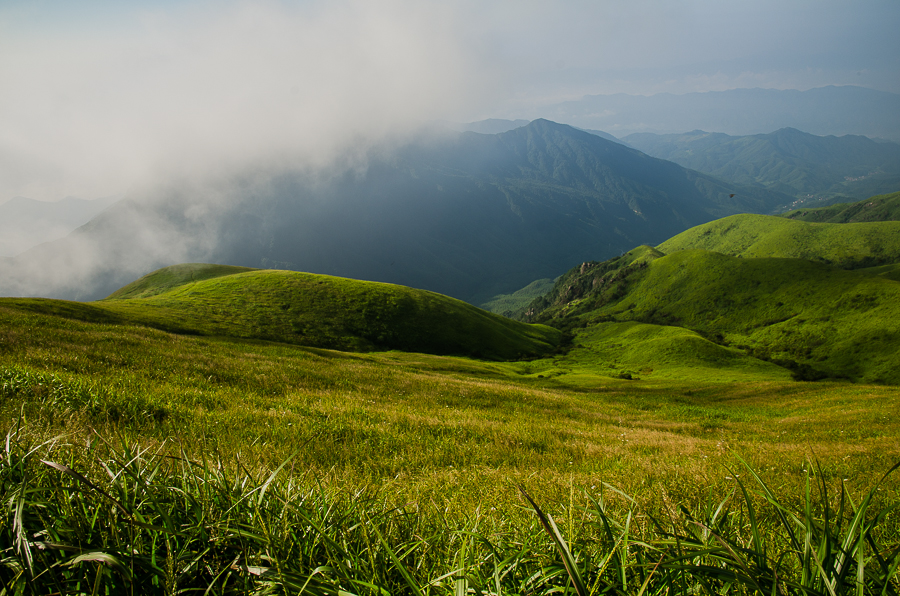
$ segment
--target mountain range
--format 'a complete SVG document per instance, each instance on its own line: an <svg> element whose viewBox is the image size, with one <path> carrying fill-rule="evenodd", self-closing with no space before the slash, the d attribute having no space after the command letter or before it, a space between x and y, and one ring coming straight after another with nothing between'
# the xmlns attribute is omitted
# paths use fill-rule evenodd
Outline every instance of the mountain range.
<svg viewBox="0 0 900 596"><path fill-rule="evenodd" d="M540 119L500 134L457 133L425 138L396 149L375 148L368 152L365 166L317 175L290 169L274 175L234 177L218 193L177 184L121 201L64 239L48 243L0 263L0 294L97 299L155 268L179 262L209 262L251 267L288 269L400 284L435 291L477 304L541 278L553 278L577 262L614 256L640 243L655 244L692 226L739 212L766 213L791 201L788 195L763 188L730 183L568 126Z"/></svg>
<svg viewBox="0 0 900 596"><path fill-rule="evenodd" d="M801 202L812 202L842 197L862 198L895 191L900 187L900 143L878 142L860 135L830 136L816 136L791 128L784 128L772 133L744 136L733 136L696 130L688 133L664 135L637 133L622 137L624 142L650 155L736 183L753 184L795 196Z"/></svg>
<svg viewBox="0 0 900 596"><path fill-rule="evenodd" d="M900 95L856 86L828 86L808 90L744 89L676 95L665 93L646 96L622 94L589 96L541 108L541 116L586 129L600 129L619 137L639 132L669 134L695 130L715 131L733 135L761 134L788 127L799 129L815 135L862 135L900 142Z"/></svg>

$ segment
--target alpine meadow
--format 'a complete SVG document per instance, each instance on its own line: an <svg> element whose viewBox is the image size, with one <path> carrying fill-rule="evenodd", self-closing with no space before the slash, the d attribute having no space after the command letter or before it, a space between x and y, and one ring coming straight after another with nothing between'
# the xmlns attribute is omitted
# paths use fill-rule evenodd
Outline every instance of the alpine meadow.
<svg viewBox="0 0 900 596"><path fill-rule="evenodd" d="M900 87L899 4L884 0L726 3L705 0L589 2L286 0L79 2L6 0L0 8L0 596L900 596Z"/></svg>

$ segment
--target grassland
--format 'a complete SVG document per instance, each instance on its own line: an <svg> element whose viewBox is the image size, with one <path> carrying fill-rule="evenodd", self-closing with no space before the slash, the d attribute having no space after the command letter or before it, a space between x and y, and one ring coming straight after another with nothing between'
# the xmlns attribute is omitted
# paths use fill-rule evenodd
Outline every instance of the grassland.
<svg viewBox="0 0 900 596"><path fill-rule="evenodd" d="M735 215L692 228L668 240L656 247L667 255L681 250L700 249L747 258L797 258L827 263L842 268L861 268L900 262L900 222L872 222L836 224L801 221L772 216L754 215Z"/></svg>
<svg viewBox="0 0 900 596"><path fill-rule="evenodd" d="M561 337L557 330L543 326L527 325L484 311L449 297L401 286L289 271L252 269L199 264L187 264L161 269L119 290L105 300L88 304L24 298L6 303L21 309L63 315L81 320L137 324L179 333L256 339L336 349L362 351L391 349L502 360L535 357L558 349Z"/></svg>
<svg viewBox="0 0 900 596"><path fill-rule="evenodd" d="M803 567L809 551L794 549L775 508L739 458L744 459L779 496L781 507L800 516L791 531L808 537L842 519L837 537L856 536L870 562L862 577L891 595L899 589L892 573L900 531L895 515L872 517L897 501L899 480L893 475L871 495L872 549L848 525L881 475L900 459L900 393L895 387L828 383L795 383L695 334L662 330L703 362L707 348L715 361L725 352L743 367L742 382L615 379L570 365L583 348L620 341L653 343L645 325L613 324L584 330L569 353L529 361L495 362L397 351L352 353L249 338L176 334L136 323L124 300L91 304L0 300L0 415L3 422L1 550L0 575L8 593L271 593L449 593L472 589L477 592L546 594L577 590L580 580L597 593L750 593L754 582L789 593L829 593L826 584L848 593L861 566L845 564L840 576ZM556 520L572 554L578 579L566 571L566 555L540 525L519 484ZM837 566L832 537L816 552ZM173 289L195 291L229 274ZM807 482L822 486L807 496ZM162 299L166 291L140 300Z"/></svg>

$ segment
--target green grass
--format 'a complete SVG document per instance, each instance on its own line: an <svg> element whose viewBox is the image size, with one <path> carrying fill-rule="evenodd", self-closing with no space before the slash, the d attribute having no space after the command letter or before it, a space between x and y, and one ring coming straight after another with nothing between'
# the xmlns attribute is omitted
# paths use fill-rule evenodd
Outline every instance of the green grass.
<svg viewBox="0 0 900 596"><path fill-rule="evenodd" d="M875 222L844 224L813 223L763 215L735 215L692 228L659 245L658 249L667 255L684 250L701 249L729 255L756 258L767 257L808 259L828 263L843 268L861 268L900 262L900 222Z"/></svg>
<svg viewBox="0 0 900 596"><path fill-rule="evenodd" d="M586 263L559 285L561 295L590 287L589 276L600 275L604 312L584 310L594 321L587 328L574 327L571 349L531 360L493 361L395 350L377 351L364 333L394 328L432 343L458 334L504 347L561 333L505 320L433 294L393 286L281 271L174 270L137 289L143 298L113 299L90 304L36 299L0 299L0 589L10 594L270 594L751 594L897 594L900 526L896 517L900 477L882 475L900 460L900 389L890 386L792 382L786 369L750 356L714 336L671 326L611 320L626 310L668 318L699 303L689 280L706 280L710 297L721 283L720 317L746 322L769 311L748 309L749 297L766 294L804 298L790 304L814 305L844 284L866 300L858 318L828 303L829 312L875 343L867 318L893 317L895 282L873 272L848 272L796 259L793 269L694 250L668 255L644 246L610 264ZM326 340L342 339L344 352L301 344L294 324L315 323ZM561 306L574 315L596 297L583 295ZM670 312L654 311L653 296L664 296ZM354 340L370 351L348 352Z"/></svg>
<svg viewBox="0 0 900 596"><path fill-rule="evenodd" d="M775 508L757 486L745 499L734 478L755 487L736 454L761 475L786 511L819 524L826 506L838 511L842 483L857 508L883 472L900 459L900 392L897 388L827 383L630 381L598 376L538 376L549 361L495 363L403 352L356 354L253 340L178 335L122 322L90 322L16 308L0 303L0 392L2 503L0 577L10 593L110 592L170 593L182 589L227 593L298 591L305 581L314 593L380 593L362 581L395 593L448 593L461 588L546 595L569 584L563 559L517 488L520 484L555 521L586 586L616 585L622 593L662 593L688 586L700 593L747 593L776 572L789 586L807 581ZM868 520L878 552L890 562L900 531L893 516L874 524L878 511L895 503L899 481L892 475L874 496ZM830 491L804 496L809 476ZM690 520L708 524L732 552ZM744 573L735 556L753 559L752 574ZM754 540L753 526L767 546L744 551ZM830 520L851 519L853 506ZM872 559L871 572L891 577Z"/></svg>
<svg viewBox="0 0 900 596"><path fill-rule="evenodd" d="M744 351L719 345L688 329L680 327L655 325L632 322L617 323L600 323L592 325L577 335L576 346L563 357L557 359L554 366L557 374L575 375L590 379L603 374L613 377L694 380L708 382L727 382L771 380L788 381L791 373L784 368L748 355Z"/></svg>
<svg viewBox="0 0 900 596"><path fill-rule="evenodd" d="M702 378L710 372L677 362L701 364L688 353L696 349L706 365L723 369L715 377L752 374L780 378L778 371L765 363L733 358L735 348L756 359L767 360L791 371L795 377L807 380L831 377L878 383L900 383L900 349L900 285L890 277L892 271L847 271L800 259L738 258L703 250L684 250L650 261L646 266L606 272L602 266L584 271L569 287L592 287L596 289L568 302L566 294L537 318L576 331L575 348L564 358L570 367L582 368L621 359L623 367L632 371L653 369L653 375ZM608 343L592 339L614 331L595 331L592 326L608 322L624 323L630 321L659 326L643 328L638 343L610 339ZM681 337L681 348L672 345L674 331L663 327L682 327L720 345L718 350L692 337L693 348L688 348L688 335ZM667 351L678 356L667 360L659 355Z"/></svg>
<svg viewBox="0 0 900 596"><path fill-rule="evenodd" d="M152 272L121 288L109 296L108 299L145 298L163 293L178 287L213 278L257 270L245 267L196 263L186 263L166 267Z"/></svg>
<svg viewBox="0 0 900 596"><path fill-rule="evenodd" d="M130 322L181 333L259 339L319 347L357 351L393 349L428 353L464 355L479 358L501 360L534 357L556 350L561 334L553 328L518 323L439 294L399 286L289 271L244 269L192 264L166 268L149 275L113 294L109 299L88 304L32 299L5 300L8 306L93 321Z"/></svg>

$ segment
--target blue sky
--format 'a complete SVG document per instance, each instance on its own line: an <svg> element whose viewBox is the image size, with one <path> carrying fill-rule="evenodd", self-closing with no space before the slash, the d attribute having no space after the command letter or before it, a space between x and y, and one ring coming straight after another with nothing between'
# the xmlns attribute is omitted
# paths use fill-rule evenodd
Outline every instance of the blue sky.
<svg viewBox="0 0 900 596"><path fill-rule="evenodd" d="M355 0L277 1L162 1L0 0L0 171L0 201L16 194L46 199L67 195L94 196L123 192L150 179L289 160L328 160L352 146L433 119L468 120L534 114L542 106L591 94L711 91L742 87L794 89L853 84L900 94L900 3L896 0L758 0L751 2L696 0L503 1Z"/></svg>

